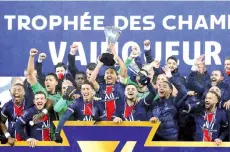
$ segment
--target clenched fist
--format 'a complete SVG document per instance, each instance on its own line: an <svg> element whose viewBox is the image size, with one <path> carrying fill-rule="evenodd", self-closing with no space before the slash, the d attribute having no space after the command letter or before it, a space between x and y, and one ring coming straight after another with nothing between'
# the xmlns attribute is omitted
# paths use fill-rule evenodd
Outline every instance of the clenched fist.
<svg viewBox="0 0 230 152"><path fill-rule="evenodd" d="M150 40L145 40L144 42L144 46L147 47L149 47L151 43Z"/></svg>
<svg viewBox="0 0 230 152"><path fill-rule="evenodd" d="M76 55L76 53L78 49L78 45L75 43L73 43L70 47L70 54L72 55Z"/></svg>
<svg viewBox="0 0 230 152"><path fill-rule="evenodd" d="M31 48L30 51L30 56L35 56L38 52L38 50L34 48Z"/></svg>
<svg viewBox="0 0 230 152"><path fill-rule="evenodd" d="M41 53L40 52L39 57L38 59L42 61L46 59L46 54L45 53Z"/></svg>

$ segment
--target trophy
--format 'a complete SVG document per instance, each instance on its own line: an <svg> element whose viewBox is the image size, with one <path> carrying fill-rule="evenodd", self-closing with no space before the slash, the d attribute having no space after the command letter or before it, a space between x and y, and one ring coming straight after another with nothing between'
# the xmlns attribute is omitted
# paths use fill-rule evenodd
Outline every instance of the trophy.
<svg viewBox="0 0 230 152"><path fill-rule="evenodd" d="M106 28L105 26L104 34L105 32L106 41L108 45L113 44L115 44L117 41L121 33L120 29L118 27L108 26ZM105 53L103 53L100 60L104 65L109 66L114 66L115 63L114 56L109 48L108 48Z"/></svg>

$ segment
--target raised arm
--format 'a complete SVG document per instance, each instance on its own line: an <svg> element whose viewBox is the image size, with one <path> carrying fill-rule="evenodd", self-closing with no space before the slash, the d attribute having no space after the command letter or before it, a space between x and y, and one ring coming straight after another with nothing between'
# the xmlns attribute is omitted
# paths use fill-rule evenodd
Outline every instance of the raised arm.
<svg viewBox="0 0 230 152"><path fill-rule="evenodd" d="M99 71L103 65L103 64L98 58L98 62L96 67L92 73L90 78L89 81L89 82L93 83L95 90L98 90L99 89L99 85L96 80L96 79L98 75Z"/></svg>
<svg viewBox="0 0 230 152"><path fill-rule="evenodd" d="M6 123L7 117L6 112L4 106L2 111L1 112L0 118L1 117L0 121L1 119L0 123L0 127L5 136L8 140L8 143L12 146L13 146L15 141L16 141L15 138L12 138L8 131L7 127L5 123Z"/></svg>
<svg viewBox="0 0 230 152"><path fill-rule="evenodd" d="M79 71L76 66L75 63L75 56L78 49L78 45L74 43L70 46L70 53L68 55L68 69L73 77L75 77L75 75L78 71L79 73Z"/></svg>
<svg viewBox="0 0 230 152"><path fill-rule="evenodd" d="M148 106L150 106L152 103L157 94L155 89L151 84L150 82L147 87L148 87L149 92L148 97L147 95L144 99L144 104Z"/></svg>
<svg viewBox="0 0 230 152"><path fill-rule="evenodd" d="M147 63L151 63L153 60L151 53L151 44L150 40L145 40L144 43L144 52Z"/></svg>
<svg viewBox="0 0 230 152"><path fill-rule="evenodd" d="M44 53L40 53L38 59L35 64L35 69L37 72L37 79L39 83L43 86L44 86L45 76L42 71L43 63L43 62L46 58L46 54Z"/></svg>
<svg viewBox="0 0 230 152"><path fill-rule="evenodd" d="M32 86L37 83L37 79L35 74L34 73L35 68L34 63L34 57L38 52L38 50L34 48L33 47L30 51L30 54L27 68L27 72L28 72L27 76L27 80L30 84Z"/></svg>
<svg viewBox="0 0 230 152"><path fill-rule="evenodd" d="M114 56L114 58L118 63L120 67L120 76L123 78L127 78L127 69L124 62L122 60L117 54L115 50L115 48L114 44L110 44L109 47L109 48Z"/></svg>
<svg viewBox="0 0 230 152"><path fill-rule="evenodd" d="M62 116L58 124L57 128L55 132L55 142L60 143L64 142L63 141L61 135L60 137L60 133L65 123L73 113L74 112L73 109L69 109L69 107Z"/></svg>
<svg viewBox="0 0 230 152"><path fill-rule="evenodd" d="M166 75L166 76L169 80L169 82L173 84L178 91L178 94L176 98L176 101L179 101L183 96L187 94L187 90L180 80L179 78L175 77L173 77L171 72L169 68L165 67L163 68L162 68Z"/></svg>

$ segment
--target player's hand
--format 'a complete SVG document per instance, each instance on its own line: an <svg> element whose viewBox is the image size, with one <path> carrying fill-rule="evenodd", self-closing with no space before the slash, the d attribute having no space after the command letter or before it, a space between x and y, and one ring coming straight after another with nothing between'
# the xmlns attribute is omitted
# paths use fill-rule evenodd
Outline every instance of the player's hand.
<svg viewBox="0 0 230 152"><path fill-rule="evenodd" d="M33 138L29 138L25 141L27 141L30 146L30 147L34 148L36 146L36 142L39 141Z"/></svg>
<svg viewBox="0 0 230 152"><path fill-rule="evenodd" d="M153 69L153 66L155 68L159 68L160 66L160 61L156 60L155 60L151 62L150 65Z"/></svg>
<svg viewBox="0 0 230 152"><path fill-rule="evenodd" d="M78 49L78 45L75 43L73 43L70 47L70 54L72 55L76 55L76 53Z"/></svg>
<svg viewBox="0 0 230 152"><path fill-rule="evenodd" d="M12 146L14 146L14 144L16 140L15 138L9 137L8 139L8 143Z"/></svg>
<svg viewBox="0 0 230 152"><path fill-rule="evenodd" d="M218 138L214 140L217 146L219 146L222 142L222 140Z"/></svg>
<svg viewBox="0 0 230 152"><path fill-rule="evenodd" d="M97 64L100 66L103 66L104 65L103 62L100 61L101 57L100 55L97 60Z"/></svg>
<svg viewBox="0 0 230 152"><path fill-rule="evenodd" d="M40 112L40 113L33 116L33 120L34 124L36 124L42 120L42 118L46 115L42 112Z"/></svg>
<svg viewBox="0 0 230 152"><path fill-rule="evenodd" d="M151 119L150 117L150 122L156 123L156 122L160 120L156 117L152 117Z"/></svg>
<svg viewBox="0 0 230 152"><path fill-rule="evenodd" d="M167 67L166 66L161 69L164 71L167 78L171 78L172 76L171 70Z"/></svg>
<svg viewBox="0 0 230 152"><path fill-rule="evenodd" d="M82 96L78 94L75 94L72 96L74 100L80 98Z"/></svg>
<svg viewBox="0 0 230 152"><path fill-rule="evenodd" d="M140 48L139 47L135 45L136 46L132 46L132 51L129 57L133 59L139 56L140 54Z"/></svg>
<svg viewBox="0 0 230 152"><path fill-rule="evenodd" d="M68 100L73 100L74 99L73 95L74 95L76 91L75 87L71 86L68 86L63 96L63 99Z"/></svg>
<svg viewBox="0 0 230 152"><path fill-rule="evenodd" d="M55 142L60 143L64 142L63 141L62 136L61 138L60 133L55 133Z"/></svg>
<svg viewBox="0 0 230 152"><path fill-rule="evenodd" d="M30 56L34 57L38 52L38 50L34 48L31 48L30 51Z"/></svg>
<svg viewBox="0 0 230 152"><path fill-rule="evenodd" d="M112 44L109 44L108 48L109 46L109 49L114 56L117 56L115 48L115 45L111 43Z"/></svg>
<svg viewBox="0 0 230 152"><path fill-rule="evenodd" d="M40 53L38 59L38 60L43 61L46 59L46 54L44 53Z"/></svg>
<svg viewBox="0 0 230 152"><path fill-rule="evenodd" d="M229 100L225 102L223 106L225 108L227 109L225 110L229 110L230 108L230 100Z"/></svg>
<svg viewBox="0 0 230 152"><path fill-rule="evenodd" d="M144 42L144 46L147 47L149 47L151 44L150 40L145 40Z"/></svg>
<svg viewBox="0 0 230 152"><path fill-rule="evenodd" d="M120 124L122 121L123 120L119 117L115 117L113 120L113 122L117 124L118 122Z"/></svg>
<svg viewBox="0 0 230 152"><path fill-rule="evenodd" d="M198 57L195 61L195 66L197 67L197 71L202 74L206 71L205 58L205 54L202 54L202 55Z"/></svg>

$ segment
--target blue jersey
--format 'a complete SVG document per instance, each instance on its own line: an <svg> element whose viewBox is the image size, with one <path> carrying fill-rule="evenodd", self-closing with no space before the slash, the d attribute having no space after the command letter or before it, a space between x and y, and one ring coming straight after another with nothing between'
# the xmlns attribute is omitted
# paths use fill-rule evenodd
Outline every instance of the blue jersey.
<svg viewBox="0 0 230 152"><path fill-rule="evenodd" d="M22 115L25 108L25 103L26 101L24 100L21 105L22 106L19 106L15 105L13 99L11 100L4 105L1 112L1 115L7 119L8 121L8 132L10 133L11 137L16 138L17 141L21 141L22 139L19 134L15 131L15 123L18 117L20 117Z"/></svg>
<svg viewBox="0 0 230 152"><path fill-rule="evenodd" d="M103 106L101 102L99 101L88 102L88 103L83 101L83 98L78 98L77 100L73 101L74 102L70 105L69 106L67 110L71 111L72 112L74 117L76 120L87 121L93 121L95 117L96 118L105 117L105 111Z"/></svg>
<svg viewBox="0 0 230 152"><path fill-rule="evenodd" d="M151 106L154 99L156 96L156 92L152 85L150 84L146 87L148 87L149 93L146 98L141 99L137 99L137 101L133 106L129 106L126 101L122 104L119 104L116 108L116 110L112 118L119 117L126 121L148 121L148 111L150 104Z"/></svg>
<svg viewBox="0 0 230 152"><path fill-rule="evenodd" d="M194 139L196 141L213 141L217 138L220 138L222 141L228 134L228 122L226 112L223 110L218 108L212 113L208 113L204 111L199 115L195 117L196 125L196 131Z"/></svg>
<svg viewBox="0 0 230 152"><path fill-rule="evenodd" d="M18 118L15 124L15 126L18 133L19 131L20 136L25 140L26 140L29 138L34 138L40 141L50 141L50 119L48 115L45 115L38 123L31 125L30 122L32 122L33 116L40 113L42 111L36 110L38 109L34 106L30 108L26 110L25 110L22 116ZM28 132L26 132L23 130L23 126L27 126L28 128Z"/></svg>
<svg viewBox="0 0 230 152"><path fill-rule="evenodd" d="M148 121L147 113L148 109L148 105L149 106L145 101L145 99L142 99L134 105L133 106L129 106L125 101L125 103L122 107L118 107L116 108L116 112L114 113L113 118L118 117L119 117L126 121Z"/></svg>
<svg viewBox="0 0 230 152"><path fill-rule="evenodd" d="M69 119L69 117L73 114L75 119L77 120L86 121L103 120L105 120L106 116L105 117L105 112L104 108L103 103L99 101L85 102L84 102L82 98L77 98L79 99L74 100L70 106L69 104L69 106L65 112L62 116L59 122L58 126L56 130L56 132L60 132L63 127L65 122Z"/></svg>
<svg viewBox="0 0 230 152"><path fill-rule="evenodd" d="M104 102L104 107L106 111L106 116L108 120L112 120L112 117L116 109L116 107L119 107L124 105L124 101L125 97L124 93L125 91L125 85L124 85L120 83L114 83L116 84L112 85L101 84L99 89L99 93L101 97L103 102Z"/></svg>

